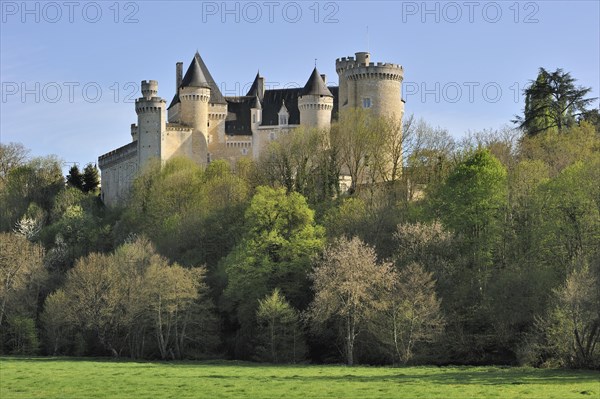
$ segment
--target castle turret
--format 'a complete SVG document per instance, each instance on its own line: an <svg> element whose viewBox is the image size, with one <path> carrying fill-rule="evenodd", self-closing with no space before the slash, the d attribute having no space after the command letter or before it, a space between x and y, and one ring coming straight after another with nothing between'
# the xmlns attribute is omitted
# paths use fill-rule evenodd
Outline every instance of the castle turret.
<svg viewBox="0 0 600 399"><path fill-rule="evenodd" d="M356 52L355 57L347 57L336 60L336 68L339 78L339 102L341 111L347 108L359 107L372 109L375 114L379 115L394 116L401 121L404 111L404 104L401 99L401 89L403 78L403 67L397 64L377 62L377 63L370 62L370 54L366 52Z"/></svg>
<svg viewBox="0 0 600 399"><path fill-rule="evenodd" d="M137 143L138 165L141 170L151 158L161 158L161 141L162 135L166 130L166 101L158 96L158 82L153 80L141 82L141 90L143 97L136 100L135 106L138 117L137 132ZM135 133L132 128L132 135Z"/></svg>
<svg viewBox="0 0 600 399"><path fill-rule="evenodd" d="M333 108L333 95L327 87L325 82L324 75L320 75L315 67L300 95L298 99L298 106L300 113L300 123L305 126L323 129L329 128L331 124L331 115Z"/></svg>
<svg viewBox="0 0 600 399"><path fill-rule="evenodd" d="M208 156L208 129L209 117L208 106L211 95L211 90L206 78L203 73L196 57L194 57L184 77L183 77L179 91L179 99L181 103L181 110L180 117L181 123L189 126L193 129L192 138L192 155L194 160L200 164L206 164Z"/></svg>
<svg viewBox="0 0 600 399"><path fill-rule="evenodd" d="M251 131L256 132L262 121L262 106L259 98L256 94L255 97L252 102L251 107Z"/></svg>

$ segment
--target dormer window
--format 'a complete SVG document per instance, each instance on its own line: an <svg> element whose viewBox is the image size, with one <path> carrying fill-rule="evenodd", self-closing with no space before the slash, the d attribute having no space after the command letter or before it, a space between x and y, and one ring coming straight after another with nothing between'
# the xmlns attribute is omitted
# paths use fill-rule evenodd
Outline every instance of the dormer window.
<svg viewBox="0 0 600 399"><path fill-rule="evenodd" d="M285 101L282 101L282 105L278 113L279 123L280 126L287 126L288 124L289 113L285 105Z"/></svg>

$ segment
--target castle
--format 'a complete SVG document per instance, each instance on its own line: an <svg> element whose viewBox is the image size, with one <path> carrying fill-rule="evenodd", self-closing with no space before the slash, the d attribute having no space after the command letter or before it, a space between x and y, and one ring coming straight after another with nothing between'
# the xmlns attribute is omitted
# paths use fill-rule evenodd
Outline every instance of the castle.
<svg viewBox="0 0 600 399"><path fill-rule="evenodd" d="M404 112L404 103L400 96L404 70L400 65L387 63L372 63L368 52L357 52L354 57L336 59L336 70L339 80L339 86L328 86L325 75L320 75L315 67L303 88L265 89L265 78L257 74L246 96L224 97L201 57L196 53L184 76L182 62L176 62L176 92L168 108L166 101L158 95L158 81L141 81L141 97L135 101L137 124L131 124L131 143L99 156L98 162L101 172L102 199L107 206L119 204L125 198L137 173L153 158L165 161L177 156L185 156L202 165L217 159L225 159L234 164L239 158L248 157L257 159L269 142L299 126L328 129L338 113L353 107L370 108L374 114L392 116L401 120Z"/></svg>

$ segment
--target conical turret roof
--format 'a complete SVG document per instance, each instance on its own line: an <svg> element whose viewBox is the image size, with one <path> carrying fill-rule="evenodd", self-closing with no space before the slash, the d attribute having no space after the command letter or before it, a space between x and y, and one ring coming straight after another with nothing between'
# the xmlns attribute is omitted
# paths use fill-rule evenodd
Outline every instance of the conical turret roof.
<svg viewBox="0 0 600 399"><path fill-rule="evenodd" d="M210 88L208 81L201 68L197 57L194 57L184 76L182 80L181 87L199 87Z"/></svg>
<svg viewBox="0 0 600 399"><path fill-rule="evenodd" d="M246 95L247 96L258 96L259 99L262 100L263 94L261 90L259 90L259 79L261 78L260 73L261 72L257 72L257 74L251 86Z"/></svg>
<svg viewBox="0 0 600 399"><path fill-rule="evenodd" d="M330 91L327 87L323 79L319 73L316 67L315 67L300 95L316 95L334 97Z"/></svg>
<svg viewBox="0 0 600 399"><path fill-rule="evenodd" d="M197 51L182 80L181 87L205 87L211 89L210 103L227 104L222 94L201 57Z"/></svg>

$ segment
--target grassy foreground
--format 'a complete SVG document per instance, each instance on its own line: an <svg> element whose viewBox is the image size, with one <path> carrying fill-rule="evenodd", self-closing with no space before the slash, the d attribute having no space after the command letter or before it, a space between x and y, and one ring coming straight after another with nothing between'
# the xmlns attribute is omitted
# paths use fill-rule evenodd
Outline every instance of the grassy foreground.
<svg viewBox="0 0 600 399"><path fill-rule="evenodd" d="M0 358L0 398L211 398L447 398L600 398L600 374L596 372L494 367L409 367L404 368L324 366L278 366L231 362L145 362L98 360L76 360L64 358Z"/></svg>

